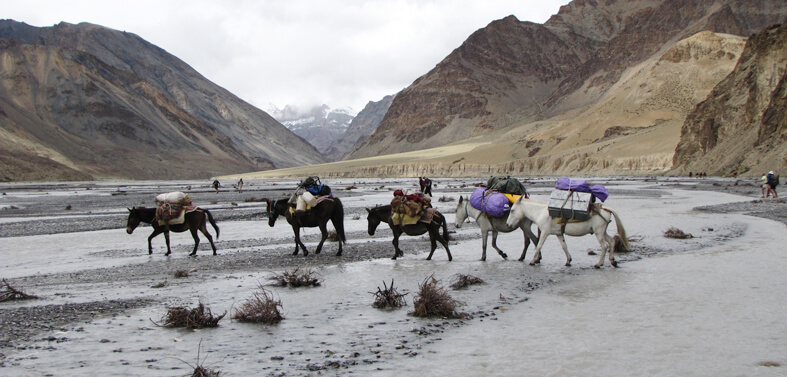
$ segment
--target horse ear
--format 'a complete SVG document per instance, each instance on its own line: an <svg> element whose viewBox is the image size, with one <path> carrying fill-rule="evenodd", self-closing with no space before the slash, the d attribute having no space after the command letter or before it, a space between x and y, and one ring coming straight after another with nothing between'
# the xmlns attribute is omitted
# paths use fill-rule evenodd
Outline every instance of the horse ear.
<svg viewBox="0 0 787 377"><path fill-rule="evenodd" d="M127 208L129 212L132 212L132 208Z"/></svg>
<svg viewBox="0 0 787 377"><path fill-rule="evenodd" d="M457 203L462 204L463 202L463 196L460 195L459 202Z"/></svg>
<svg viewBox="0 0 787 377"><path fill-rule="evenodd" d="M369 213L372 211L368 208L365 208L368 213Z"/></svg>

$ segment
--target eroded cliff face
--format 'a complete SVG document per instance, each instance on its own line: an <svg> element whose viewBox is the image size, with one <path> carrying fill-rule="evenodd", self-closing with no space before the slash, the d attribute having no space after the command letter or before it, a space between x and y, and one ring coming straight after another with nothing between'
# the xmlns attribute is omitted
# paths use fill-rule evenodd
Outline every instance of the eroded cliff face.
<svg viewBox="0 0 787 377"><path fill-rule="evenodd" d="M756 176L771 170L784 172L787 167L787 59L787 23L768 28L750 37L734 71L714 88L710 95L689 114L681 130L681 138L673 160L675 171L680 173L703 172L710 174L730 174L734 172Z"/></svg>
<svg viewBox="0 0 787 377"><path fill-rule="evenodd" d="M705 30L747 37L751 34L787 18L787 3L769 0L740 1L736 0L672 0L582 1L576 0L561 8L560 12L543 25L521 22L512 16L494 22L477 32L433 69L399 94L375 133L348 158L357 158L411 151L444 145L502 130L519 127L529 130L517 133L522 145L531 145L526 155L513 151L509 157L513 161L541 158L556 161L570 154L577 156L587 153L593 158L606 161L608 156L596 156L587 148L600 137L597 129L591 138L563 126L603 101L639 66L660 55L681 40ZM654 102L649 109L641 108L633 115L656 120L661 112L676 114L673 103L663 100L664 109ZM562 129L547 138L532 136L531 131L553 125ZM661 152L652 160L661 162L661 171L671 169L671 155L666 157ZM694 87L686 81L686 90L702 92L706 83ZM667 137L677 141L679 127L672 127L674 135ZM574 153L566 152L563 148L574 148ZM647 132L634 132L648 138ZM609 125L632 127L624 123ZM690 107L695 103L693 99L686 102ZM573 139L572 143L561 142Z"/></svg>
<svg viewBox="0 0 787 377"><path fill-rule="evenodd" d="M135 35L89 24L74 25L62 23L50 28L37 28L13 21L0 21L0 142L0 172L3 180L114 178L159 179L207 178L214 175L254 171L324 162L322 156L309 144L289 131L268 115L207 80L183 62ZM47 160L40 172L32 171L26 160ZM65 175L57 170L74 172Z"/></svg>

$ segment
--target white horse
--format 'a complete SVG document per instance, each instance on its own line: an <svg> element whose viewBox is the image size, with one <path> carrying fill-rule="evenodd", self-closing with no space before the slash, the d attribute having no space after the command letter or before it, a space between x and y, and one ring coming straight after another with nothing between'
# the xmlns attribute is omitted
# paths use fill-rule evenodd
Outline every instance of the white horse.
<svg viewBox="0 0 787 377"><path fill-rule="evenodd" d="M548 214L548 204L520 198L512 205L507 223L510 226L517 224L527 218L535 223L541 232L541 236L537 244L534 259L529 263L533 265L540 262L542 245L551 233L557 236L565 253L567 259L566 266L570 266L571 258L563 234L571 236L583 236L589 234L595 234L602 249L600 260L594 267L599 268L604 264L604 256L609 251L609 259L612 266L617 267L617 263L614 258L613 240L606 232L608 226L614 216L617 227L618 234L624 248L630 250L629 244L624 227L617 213L609 208L603 207L587 220L579 222L568 222L564 227Z"/></svg>
<svg viewBox="0 0 787 377"><path fill-rule="evenodd" d="M539 243L539 239L531 230L532 221L525 219L512 226L507 225L508 216L500 217L492 217L471 206L469 200L460 196L456 209L456 217L455 224L456 228L461 228L462 224L469 218L473 218L478 224L481 230L482 236L482 254L481 261L485 261L487 248L488 234L492 231L492 246L502 258L507 259L507 254L500 249L496 244L496 240L499 232L508 233L518 229L523 231L525 238L525 242L523 251L519 259L522 262L525 258L527 249L531 241L535 244Z"/></svg>

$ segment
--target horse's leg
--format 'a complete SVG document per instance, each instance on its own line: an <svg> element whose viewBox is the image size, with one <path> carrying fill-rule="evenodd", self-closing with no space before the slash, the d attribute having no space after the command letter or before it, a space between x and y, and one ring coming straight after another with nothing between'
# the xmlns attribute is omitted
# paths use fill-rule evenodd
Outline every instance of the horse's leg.
<svg viewBox="0 0 787 377"><path fill-rule="evenodd" d="M190 228L190 231L192 235L195 242L194 248L192 252L188 255L192 256L195 256L197 252L198 247L200 240L197 228Z"/></svg>
<svg viewBox="0 0 787 377"><path fill-rule="evenodd" d="M523 252L518 261L523 261L526 256L526 252L532 240L534 246L539 243L539 237L534 234L533 233L531 228L532 222L528 220L521 227L524 233L525 238L525 242ZM540 229L539 232L540 234Z"/></svg>
<svg viewBox="0 0 787 377"><path fill-rule="evenodd" d="M403 256L403 252L399 249L399 238L402 232L395 227L392 228L393 236L393 240L392 242L395 249L395 253L392 259L395 260L400 256Z"/></svg>
<svg viewBox="0 0 787 377"><path fill-rule="evenodd" d="M557 236L560 242L566 256L566 262L565 266L570 266L572 258L571 257L568 250L564 235L561 234Z"/></svg>
<svg viewBox="0 0 787 377"><path fill-rule="evenodd" d="M326 223L322 223L318 226L321 232L321 240L318 245L315 251L315 255L320 253L324 243L328 236L328 232L327 230Z"/></svg>
<svg viewBox="0 0 787 377"><path fill-rule="evenodd" d="M493 247L503 259L507 259L507 254L500 249L498 247L496 244L496 240L498 235L498 231L494 230L492 230L492 245Z"/></svg>
<svg viewBox="0 0 787 377"><path fill-rule="evenodd" d="M308 255L308 251L305 246L302 242L300 238L300 227L296 226L293 226L294 233L296 246L293 255L298 255L299 245L303 250L304 257Z"/></svg>
<svg viewBox="0 0 787 377"><path fill-rule="evenodd" d="M154 230L148 238L149 251L149 255L153 254L152 253L152 239L163 232L161 229L154 229Z"/></svg>
<svg viewBox="0 0 787 377"><path fill-rule="evenodd" d="M217 250L214 243L213 238L209 232L208 232L206 223L204 221L202 225L200 228L200 230L206 237L208 239L213 251L213 255L217 255Z"/></svg>
<svg viewBox="0 0 787 377"><path fill-rule="evenodd" d="M452 256L448 247L447 243L444 238L440 236L439 229L439 225L433 227L431 223L429 226L429 230L428 230L430 237L431 250L429 256L425 259L429 260L432 258L433 254L437 247L436 242L439 241L441 245L445 248L447 255L448 261L452 261Z"/></svg>
<svg viewBox="0 0 787 377"><path fill-rule="evenodd" d="M430 225L428 231L430 238L430 252L426 260L431 260L433 254L436 249L437 245L436 238L440 238L439 233L439 232L435 230L433 231L432 227Z"/></svg>
<svg viewBox="0 0 787 377"><path fill-rule="evenodd" d="M488 237L488 231L482 229L482 254L481 261L485 261L486 260L486 256Z"/></svg>
<svg viewBox="0 0 787 377"><path fill-rule="evenodd" d="M167 252L166 252L165 256L167 256L171 254L170 241L169 235L169 231L168 229L163 231L167 248Z"/></svg>
<svg viewBox="0 0 787 377"><path fill-rule="evenodd" d="M610 263L615 267L617 267L617 263L614 261L614 257L612 247L612 241L610 237L606 232L606 230L602 231L596 231L596 236L602 249L599 261L594 267L599 268L603 266L605 256L608 251L610 252Z"/></svg>

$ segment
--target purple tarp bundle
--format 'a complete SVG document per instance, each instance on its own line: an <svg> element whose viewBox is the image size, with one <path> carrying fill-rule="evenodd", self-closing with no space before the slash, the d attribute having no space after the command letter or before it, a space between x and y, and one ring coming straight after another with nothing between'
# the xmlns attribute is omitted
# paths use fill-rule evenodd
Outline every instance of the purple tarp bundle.
<svg viewBox="0 0 787 377"><path fill-rule="evenodd" d="M501 193L494 191L487 192L487 187L479 187L475 189L470 198L470 203L472 207L490 215L494 217L500 217L505 216L505 212L510 209L510 202L508 198Z"/></svg>
<svg viewBox="0 0 787 377"><path fill-rule="evenodd" d="M608 198L609 194L608 190L602 185L596 185L590 186L586 181L582 180L575 180L568 178L559 178L556 183L555 188L561 190L571 190L581 192L585 192L592 193L596 197L603 202Z"/></svg>

